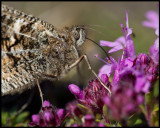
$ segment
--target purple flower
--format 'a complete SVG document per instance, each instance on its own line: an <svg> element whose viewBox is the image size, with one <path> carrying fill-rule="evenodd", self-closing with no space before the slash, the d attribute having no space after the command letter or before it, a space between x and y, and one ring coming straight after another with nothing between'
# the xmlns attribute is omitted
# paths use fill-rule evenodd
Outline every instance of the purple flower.
<svg viewBox="0 0 160 128"><path fill-rule="evenodd" d="M61 108L61 109L58 110L57 113L56 113L59 119L63 119L65 115L65 110Z"/></svg>
<svg viewBox="0 0 160 128"><path fill-rule="evenodd" d="M104 104L102 100L102 98L106 95L108 95L108 91L103 87L97 79L95 80L91 80L89 83L88 87L83 90L84 98L85 99L81 102L84 104L88 107L92 109L95 113L96 112L102 113L102 109ZM105 79L103 78L104 81L106 81L106 84L104 84L108 87L110 87L110 83L107 81L105 80L109 79L107 77L109 76L105 75L107 76L104 76L105 74L102 76L106 78Z"/></svg>
<svg viewBox="0 0 160 128"><path fill-rule="evenodd" d="M132 71L133 74L135 78L135 83L133 84L137 92L143 92L145 93L149 91L152 82L153 83L157 77L159 73L159 37L156 40L154 44L150 49L150 52L151 56L145 55L146 54L141 54L136 57L135 54L133 42L130 35L132 34L132 30L129 26L128 19L128 11L126 14L126 25L124 28L122 23L121 25L123 33L124 36L119 38L114 42L104 41L100 41L101 46L106 46L113 47L109 52L109 53L117 51L121 49L123 49L123 54L121 58L116 62L112 57L111 63L107 63L107 62L97 57L98 59L102 60L105 64L99 71L99 72L98 76L101 77L103 73L108 75L108 78L113 72L114 70L114 75L112 85L113 86L118 84L121 78L121 75L128 72L128 71ZM159 17L156 13L151 11L147 13L147 18L151 19L150 20L149 22L144 22L144 25L149 26L157 30L156 31L157 36L159 36ZM124 83L128 83L128 79L124 79ZM153 13L154 17L152 15Z"/></svg>
<svg viewBox="0 0 160 128"><path fill-rule="evenodd" d="M94 124L94 116L93 116L89 114L88 114L86 115L85 116L85 125L86 127L91 126Z"/></svg>
<svg viewBox="0 0 160 128"><path fill-rule="evenodd" d="M39 125L40 120L40 116L35 114L33 115L32 116L32 121L35 122L31 125Z"/></svg>
<svg viewBox="0 0 160 128"><path fill-rule="evenodd" d="M136 92L138 92L142 91L146 93L149 92L150 84L150 82L146 80L148 79L143 75L139 75L139 77L138 75L136 79L135 88Z"/></svg>
<svg viewBox="0 0 160 128"><path fill-rule="evenodd" d="M134 66L133 66L135 70L139 71L140 72L145 75L146 79L144 78L146 80L141 80L144 81L145 81L146 84L148 80L150 83L150 84L154 83L159 75L159 62L155 63L155 62L152 58L151 56L144 54L139 54L137 58L135 60ZM145 89L147 87L146 85ZM142 83L144 82L140 82ZM148 85L149 87L149 84Z"/></svg>
<svg viewBox="0 0 160 128"><path fill-rule="evenodd" d="M52 122L54 118L54 116L52 112L46 111L43 113L43 117L45 121L45 122L49 123L53 123Z"/></svg>
<svg viewBox="0 0 160 128"><path fill-rule="evenodd" d="M101 122L97 122L94 115L88 114L87 114L83 116L84 120L85 121L82 121L79 125L76 123L71 126L73 127L105 127L105 125Z"/></svg>
<svg viewBox="0 0 160 128"><path fill-rule="evenodd" d="M81 90L78 86L74 84L70 84L68 87L72 94L73 94L79 98L79 99L83 100L84 96L82 91Z"/></svg>
<svg viewBox="0 0 160 128"><path fill-rule="evenodd" d="M110 53L118 51L124 48L125 44L125 40L124 37L120 37L118 38L113 42L107 41L105 41L101 40L100 43L101 46L113 47L111 50L110 49L108 53Z"/></svg>
<svg viewBox="0 0 160 128"><path fill-rule="evenodd" d="M82 126L75 123L76 124L71 125L71 127L82 127Z"/></svg>
<svg viewBox="0 0 160 128"><path fill-rule="evenodd" d="M153 11L148 11L146 14L146 19L147 17L148 21L143 21L142 24L144 26L155 29L159 28L159 16L157 12Z"/></svg>
<svg viewBox="0 0 160 128"><path fill-rule="evenodd" d="M90 81L88 87L84 89L83 90L83 94L84 98L83 99L79 98L77 98L77 93L72 93L75 95L76 99L78 102L83 104L90 108L95 112L97 112L102 113L102 109L104 104L103 103L102 98L106 95L108 95L108 91L103 87L97 79L95 80ZM111 84L108 81L108 76L105 74L103 74L101 80L102 78L103 82L107 85L105 86L108 86ZM69 91L73 92L72 89ZM74 87L76 86L75 84Z"/></svg>
<svg viewBox="0 0 160 128"><path fill-rule="evenodd" d="M109 113L106 115L111 119L119 120L120 121L125 119L133 114L136 110L139 104L143 103L144 100L142 95L139 93L138 93L135 91L133 86L134 80L128 80L128 83L123 83L125 82L123 78L122 80L119 81L119 85L117 86L113 86L112 90L112 94L110 98L110 96L106 96L103 100L104 100L104 102L109 109ZM127 79L133 79L129 77L128 77ZM132 81L131 83L129 82Z"/></svg>
<svg viewBox="0 0 160 128"><path fill-rule="evenodd" d="M98 78L99 76L101 78L103 74L107 74L108 78L111 74L112 72L112 65L111 64L107 64L103 66L102 66L99 70Z"/></svg>
<svg viewBox="0 0 160 128"><path fill-rule="evenodd" d="M109 81L108 75L106 74L102 74L101 77L102 82L105 84L107 84Z"/></svg>
<svg viewBox="0 0 160 128"><path fill-rule="evenodd" d="M123 35L124 36L120 37L115 41L114 42L106 41L101 40L100 43L101 47L102 46L114 47L108 52L110 53L118 51L122 49L123 49L123 53L122 58L131 57L133 59L134 59L136 55L135 56L135 51L134 47L133 40L132 40L130 35L132 34L132 30L133 29L129 28L128 17L128 12L126 12L126 25L124 28L122 23L121 25L120 23L121 28L122 26Z"/></svg>
<svg viewBox="0 0 160 128"><path fill-rule="evenodd" d="M106 76L109 77L115 69L117 65L116 59L115 61L112 57L110 57L110 62L107 61L109 60L107 57L106 60L101 59L100 57L96 56L98 59L105 63L105 65L100 68L99 71L98 77L101 78L102 78L103 73L104 74L108 75Z"/></svg>
<svg viewBox="0 0 160 128"><path fill-rule="evenodd" d="M155 64L159 64L159 36L155 41L153 46L150 47L150 51L151 57L153 60Z"/></svg>
<svg viewBox="0 0 160 128"><path fill-rule="evenodd" d="M128 85L126 86L130 85L130 87L135 88L133 89L137 92L141 92L145 93L149 92L149 89L151 85L146 76L144 73L144 72L139 71L134 69L135 68L131 68L127 69L124 69L119 75L119 81L117 81L116 85L120 86L124 86Z"/></svg>
<svg viewBox="0 0 160 128"><path fill-rule="evenodd" d="M71 116L76 117L74 116L80 117L78 116L82 115L82 112L80 108L77 104L78 104L77 101L75 101L67 103L66 108L67 111Z"/></svg>
<svg viewBox="0 0 160 128"><path fill-rule="evenodd" d="M107 74L108 78L113 72L113 71L115 72L114 75L113 81L114 83L119 80L119 75L122 70L126 68L129 68L133 66L133 60L129 57L130 58L121 59L120 58L118 62L112 58L111 59L111 63L107 63L106 61L107 64L103 66L102 67L99 71L98 77L99 76L101 79L103 74Z"/></svg>
<svg viewBox="0 0 160 128"><path fill-rule="evenodd" d="M50 107L51 106L50 102L45 100L43 103L43 107Z"/></svg>
<svg viewBox="0 0 160 128"><path fill-rule="evenodd" d="M105 127L105 125L104 124L100 122L98 125L98 127Z"/></svg>
<svg viewBox="0 0 160 128"><path fill-rule="evenodd" d="M115 67L115 71L113 79L113 84L114 84L119 81L120 78L119 77L120 73L125 69L127 69L131 68L133 64L133 60L130 58L126 58L121 60L120 58Z"/></svg>
<svg viewBox="0 0 160 128"><path fill-rule="evenodd" d="M154 44L150 49L151 58L153 59L154 63L158 64L159 62L159 16L157 12L153 11L148 11L146 14L146 19L147 17L148 21L143 21L142 24L147 27L155 29L155 34L158 36L154 43Z"/></svg>
<svg viewBox="0 0 160 128"><path fill-rule="evenodd" d="M138 57L133 60L132 58L119 59L119 61L118 62L114 61L111 61L111 64L109 64L112 70L111 71L114 71L113 81L112 81L111 85L114 86L118 85L119 87L119 83L123 78L123 83L128 84L128 83L132 83L132 85L137 92L142 92L147 93L149 90L151 86L151 83L157 78L158 74L158 66L154 64L154 63L150 57L148 55L144 54L139 54ZM101 78L103 78L102 75L106 73L104 72L108 72L107 68L103 68L104 66L103 66L100 71L99 76L101 76ZM127 77L131 77L133 79L131 79ZM112 72L110 72L111 75ZM108 65L104 65L106 66Z"/></svg>
<svg viewBox="0 0 160 128"><path fill-rule="evenodd" d="M142 66L147 66L148 65L150 60L149 56L143 53L142 53L138 55L136 59L136 63L138 60L138 62L142 68Z"/></svg>
<svg viewBox="0 0 160 128"><path fill-rule="evenodd" d="M65 111L63 109L55 110L54 110L49 101L44 101L42 108L39 114L33 115L32 118L32 123L31 121L28 125L32 127L34 126L47 127L52 126L52 127L56 126L60 126L66 115Z"/></svg>
<svg viewBox="0 0 160 128"><path fill-rule="evenodd" d="M61 125L64 120L68 115L68 114L65 110L61 108L62 109L57 109L55 112L55 118L56 126L61 126Z"/></svg>
<svg viewBox="0 0 160 128"><path fill-rule="evenodd" d="M126 74L126 78L124 78L124 83L128 84L128 83L130 79L127 79L127 75L132 75L134 79L135 82L133 84L134 87L137 92L142 92L147 93L149 90L151 86L151 83L157 78L158 74L158 67L152 60L148 55L144 54L140 54L134 59L130 58L130 57L122 59L118 59L120 60L117 62L115 60L113 61L109 64L104 65L100 70L99 75L102 79L102 75L106 73L108 73L108 68L103 68L106 67L110 67L110 76L113 71L114 71L113 81L112 81L111 85L114 86L118 84L119 84L119 81L124 77L122 76ZM132 80L131 81L132 83Z"/></svg>

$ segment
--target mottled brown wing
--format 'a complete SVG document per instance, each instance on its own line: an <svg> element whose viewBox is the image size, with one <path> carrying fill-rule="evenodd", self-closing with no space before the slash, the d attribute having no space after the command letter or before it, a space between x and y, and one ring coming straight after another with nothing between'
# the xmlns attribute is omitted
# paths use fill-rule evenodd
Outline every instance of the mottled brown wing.
<svg viewBox="0 0 160 128"><path fill-rule="evenodd" d="M54 31L54 27L51 25L41 20L30 15L28 15L20 11L15 10L4 5L2 5L1 22L1 48L2 54L1 58L2 62L2 81L1 86L2 92L1 90L2 95L11 94L16 92L20 92L27 88L29 88L34 85L35 85L35 71L37 72L44 73L46 70L46 60L43 56L43 54L42 50L48 45L47 36L50 35L57 37L55 36L59 35ZM49 26L51 28L47 30L46 30Z"/></svg>
<svg viewBox="0 0 160 128"><path fill-rule="evenodd" d="M43 79L48 79L52 78L55 79L63 77L69 70L71 65L80 57L78 53L77 48L84 43L85 39L85 31L83 28L79 27L64 28L64 30L57 30L51 25L46 22L39 19L31 15L28 15L22 12L9 7L2 4L1 25L1 37L2 65L2 95L11 94L24 91L24 89L29 88L35 84L35 78L36 80L35 74L42 75L37 77L43 77ZM79 34L79 37L74 35Z"/></svg>

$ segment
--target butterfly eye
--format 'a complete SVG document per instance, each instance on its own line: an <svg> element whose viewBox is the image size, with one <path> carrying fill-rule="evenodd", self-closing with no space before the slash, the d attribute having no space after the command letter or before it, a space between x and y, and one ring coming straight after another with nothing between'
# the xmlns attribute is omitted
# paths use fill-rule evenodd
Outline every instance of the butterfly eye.
<svg viewBox="0 0 160 128"><path fill-rule="evenodd" d="M76 30L74 33L74 37L77 41L79 38L79 34Z"/></svg>

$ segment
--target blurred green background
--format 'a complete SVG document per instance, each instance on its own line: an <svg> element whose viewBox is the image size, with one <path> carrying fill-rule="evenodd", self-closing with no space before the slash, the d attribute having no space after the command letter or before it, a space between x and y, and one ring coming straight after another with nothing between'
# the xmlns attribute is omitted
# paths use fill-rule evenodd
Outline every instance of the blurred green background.
<svg viewBox="0 0 160 128"><path fill-rule="evenodd" d="M60 29L66 26L79 25L91 25L87 30L87 37L92 39L98 43L101 40L113 41L120 36L122 36L122 32L120 27L120 23L125 23L125 19L126 11L130 12L129 13L129 24L130 28L132 28L135 35L133 39L135 46L136 54L149 52L149 48L154 42L156 38L154 30L142 26L142 21L146 20L145 13L150 10L154 10L158 12L157 6L158 2L2 2L2 3L24 12L28 14L31 14L44 20L51 24ZM52 82L44 82L41 84L42 90L44 94L44 99L49 100L57 107L63 107L68 101L70 97L74 97L68 92L67 86L71 83L77 84L82 88L88 84L88 81L94 78L94 76L89 70L84 60L79 66L80 68L79 74L75 68L68 73L65 78L58 81ZM86 41L82 48L82 52L88 55L92 67L98 74L98 70L104 63L95 58L94 56L97 52L101 58L105 58L106 56L101 49L91 42ZM28 90L20 95L17 94L14 99L12 96L8 96L2 97L2 108L9 110L14 106L16 105L19 107L26 102L32 90ZM34 90L37 90L36 95L32 101L33 102L39 102L28 108L29 110L35 108L31 113L37 113L40 107L40 100L38 90L36 86ZM110 55L116 57L122 53L118 52ZM110 48L103 47L107 52ZM38 99L35 98L37 95Z"/></svg>

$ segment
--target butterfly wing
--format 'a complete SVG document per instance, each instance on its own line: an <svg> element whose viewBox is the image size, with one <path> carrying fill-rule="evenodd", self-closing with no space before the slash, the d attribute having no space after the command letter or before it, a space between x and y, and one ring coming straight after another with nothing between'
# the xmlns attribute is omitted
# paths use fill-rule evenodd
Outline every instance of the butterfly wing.
<svg viewBox="0 0 160 128"><path fill-rule="evenodd" d="M43 49L45 49L49 44L48 37L51 36L57 36L56 34L53 26L39 19L27 14L4 5L2 5L1 24L1 44L2 58L1 56L2 64L2 82L1 86L2 90L2 95L10 94L16 92L20 92L27 88L29 88L35 84L35 72L37 72L42 73L46 71L46 60L43 56Z"/></svg>

